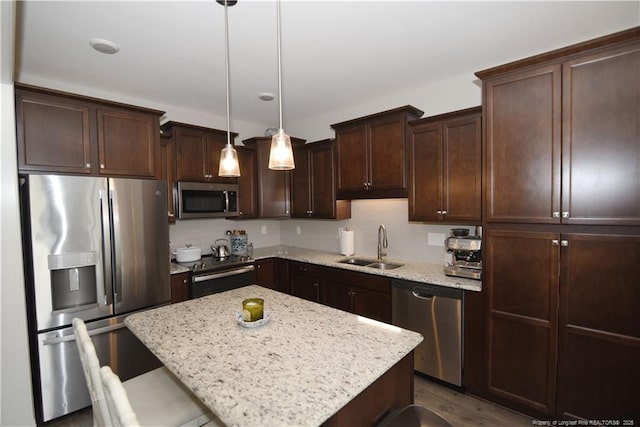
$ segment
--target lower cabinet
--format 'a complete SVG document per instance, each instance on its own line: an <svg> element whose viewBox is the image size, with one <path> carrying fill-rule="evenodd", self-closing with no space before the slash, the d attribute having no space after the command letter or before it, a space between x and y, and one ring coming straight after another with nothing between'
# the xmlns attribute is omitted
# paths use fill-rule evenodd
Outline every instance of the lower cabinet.
<svg viewBox="0 0 640 427"><path fill-rule="evenodd" d="M640 313L638 306L640 299L640 271L636 265L640 252L640 236L548 232L541 231L490 230L485 235L485 294L486 326L485 381L487 395L493 400L538 417L601 419L632 419L640 417L640 407L637 403L637 385L640 379Z"/></svg>
<svg viewBox="0 0 640 427"><path fill-rule="evenodd" d="M384 322L391 323L391 283L390 278L334 268L323 267L320 271L321 301L325 305Z"/></svg>
<svg viewBox="0 0 640 427"><path fill-rule="evenodd" d="M268 259L255 260L256 282L257 285L276 290L276 281L275 258L266 258Z"/></svg>
<svg viewBox="0 0 640 427"><path fill-rule="evenodd" d="M320 288L319 267L316 265L294 261L288 261L289 275L289 279L290 293L295 296L311 301L320 303Z"/></svg>
<svg viewBox="0 0 640 427"><path fill-rule="evenodd" d="M171 284L171 303L175 303L185 301L189 299L189 290L190 278L188 272L172 274L170 282Z"/></svg>

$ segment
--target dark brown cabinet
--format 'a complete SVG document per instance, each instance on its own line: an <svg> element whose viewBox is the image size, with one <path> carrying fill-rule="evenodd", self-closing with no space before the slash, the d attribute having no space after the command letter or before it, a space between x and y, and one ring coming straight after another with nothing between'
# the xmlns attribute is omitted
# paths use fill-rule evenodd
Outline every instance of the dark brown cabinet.
<svg viewBox="0 0 640 427"><path fill-rule="evenodd" d="M637 361L640 356L640 315L636 307L640 298L640 274L635 264L636 256L640 256L640 236L505 230L492 230L484 237L487 242L485 283L488 301L487 348L487 384L489 393L535 414L547 414L565 418L602 419L606 417L617 419L633 419L640 416L640 410L634 397L640 373ZM527 262L514 263L516 258Z"/></svg>
<svg viewBox="0 0 640 427"><path fill-rule="evenodd" d="M320 286L319 267L316 265L295 261L288 261L290 293L295 296L315 302L321 302L320 297Z"/></svg>
<svg viewBox="0 0 640 427"><path fill-rule="evenodd" d="M323 267L320 271L321 285L321 302L325 305L391 324L391 289L390 278L334 268Z"/></svg>
<svg viewBox="0 0 640 427"><path fill-rule="evenodd" d="M265 287L276 290L276 264L274 258L268 258L266 259L256 260L255 263L256 280L256 284Z"/></svg>
<svg viewBox="0 0 640 427"><path fill-rule="evenodd" d="M160 147L160 168L159 179L167 181L167 187L168 217L169 223L175 223L176 219L175 210L175 196L174 192L175 174L175 145L171 136L161 132Z"/></svg>
<svg viewBox="0 0 640 427"><path fill-rule="evenodd" d="M162 132L172 136L175 146L175 181L227 183L236 183L238 178L218 177L218 171L221 151L227 143L227 132L178 122L168 122L162 125ZM237 134L232 133L232 143Z"/></svg>
<svg viewBox="0 0 640 427"><path fill-rule="evenodd" d="M238 179L238 197L239 219L247 219L258 218L259 214L258 203L258 196L259 190L258 186L257 153L255 147L251 148L239 146L236 149L238 153L238 158L241 176Z"/></svg>
<svg viewBox="0 0 640 427"><path fill-rule="evenodd" d="M159 121L162 111L147 109L26 85L16 84L15 88L18 153L18 168L21 173L44 172L149 178L157 178L159 171L160 142Z"/></svg>
<svg viewBox="0 0 640 427"><path fill-rule="evenodd" d="M412 106L405 106L399 108L331 125L335 129L336 143L337 181L337 197L341 199L407 197L406 144L408 133L408 121L422 116L423 112Z"/></svg>
<svg viewBox="0 0 640 427"><path fill-rule="evenodd" d="M559 417L570 418L578 416L587 419L640 419L640 409L637 398L637 389L640 378L640 313L638 309L640 302L640 269L636 266L640 252L640 236L577 234L561 235L561 270L558 355L557 412Z"/></svg>
<svg viewBox="0 0 640 427"><path fill-rule="evenodd" d="M334 144L332 140L323 140L294 148L294 157L296 168L291 171L291 218L347 219L351 216L350 201L342 200L336 200L334 154Z"/></svg>
<svg viewBox="0 0 640 427"><path fill-rule="evenodd" d="M263 218L286 218L290 217L290 171L269 170L268 166L271 143L271 137L255 137L242 141L245 146L256 150L257 191L258 217ZM291 137L292 146L304 145L305 140ZM244 215L241 218L249 217ZM242 193L239 198L243 198ZM239 203L243 204L242 199Z"/></svg>
<svg viewBox="0 0 640 427"><path fill-rule="evenodd" d="M581 47L587 52L576 52L577 48L567 48L567 56L558 51L540 58L540 65L530 66L535 61L525 61L519 66L502 67L477 73L483 79L484 109L486 192L485 215L488 222L614 225L640 225L640 143L640 116L637 99L640 95L640 43L631 30L625 37L618 35L610 37L609 46L606 39Z"/></svg>
<svg viewBox="0 0 640 427"><path fill-rule="evenodd" d="M188 300L189 298L189 293L190 277L188 272L172 274L170 282L171 284L171 303L176 303Z"/></svg>
<svg viewBox="0 0 640 427"><path fill-rule="evenodd" d="M481 106L451 113L410 121L410 136L408 146L408 160L409 183L408 200L410 221L481 223L481 181L482 177L481 146Z"/></svg>

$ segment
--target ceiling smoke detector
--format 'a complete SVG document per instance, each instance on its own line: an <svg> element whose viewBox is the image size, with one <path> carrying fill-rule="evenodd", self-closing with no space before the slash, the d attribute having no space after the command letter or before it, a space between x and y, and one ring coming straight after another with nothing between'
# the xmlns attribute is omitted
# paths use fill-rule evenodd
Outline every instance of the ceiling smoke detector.
<svg viewBox="0 0 640 427"><path fill-rule="evenodd" d="M104 39L94 38L89 41L90 45L97 51L106 54L114 54L118 52L120 48L117 44L109 40Z"/></svg>

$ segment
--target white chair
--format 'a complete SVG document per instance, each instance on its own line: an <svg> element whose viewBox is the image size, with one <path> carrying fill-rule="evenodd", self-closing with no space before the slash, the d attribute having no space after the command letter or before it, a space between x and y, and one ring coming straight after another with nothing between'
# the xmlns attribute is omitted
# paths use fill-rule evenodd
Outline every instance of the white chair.
<svg viewBox="0 0 640 427"><path fill-rule="evenodd" d="M224 424L165 367L161 367L126 381L122 383L134 414L142 426L165 426L198 427L206 424L210 426L224 426ZM75 318L72 323L88 387L91 395L95 426L101 427L115 425L108 408L100 372L100 367L95 348L84 323L81 319Z"/></svg>
<svg viewBox="0 0 640 427"><path fill-rule="evenodd" d="M140 425L135 413L132 408L126 392L118 376L114 374L109 366L103 366L99 371L104 390L105 399L108 409L111 422L114 427L139 427Z"/></svg>

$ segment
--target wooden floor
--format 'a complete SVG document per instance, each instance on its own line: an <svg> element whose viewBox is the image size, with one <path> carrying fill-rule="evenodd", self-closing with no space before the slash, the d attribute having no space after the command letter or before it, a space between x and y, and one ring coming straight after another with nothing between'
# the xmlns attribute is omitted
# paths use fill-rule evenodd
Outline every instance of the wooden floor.
<svg viewBox="0 0 640 427"><path fill-rule="evenodd" d="M498 406L468 395L463 394L415 375L415 403L430 409L438 413L446 419L455 427L477 426L506 427L531 427L532 419ZM93 423L91 410L90 408L46 424L49 427L92 427Z"/></svg>
<svg viewBox="0 0 640 427"><path fill-rule="evenodd" d="M454 427L479 426L504 427L532 427L532 419L515 412L466 394L461 393L418 376L415 376L415 403L432 410L444 417Z"/></svg>

